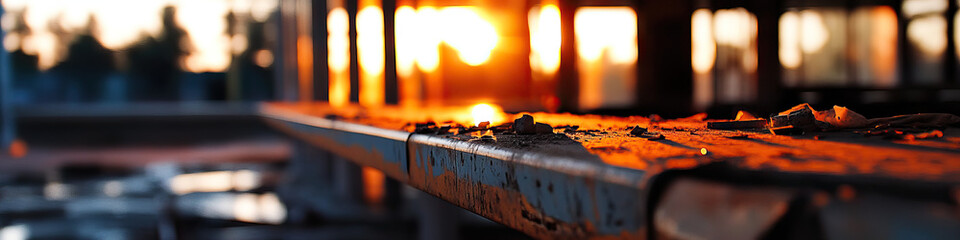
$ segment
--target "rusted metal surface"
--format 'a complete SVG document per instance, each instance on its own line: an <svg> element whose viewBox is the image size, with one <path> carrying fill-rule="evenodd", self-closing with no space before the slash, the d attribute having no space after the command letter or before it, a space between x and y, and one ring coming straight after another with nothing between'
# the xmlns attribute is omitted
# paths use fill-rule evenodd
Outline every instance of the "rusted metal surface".
<svg viewBox="0 0 960 240"><path fill-rule="evenodd" d="M638 237L643 235L644 222L642 209L645 203L642 180L646 172L611 166L598 161L586 161L559 155L544 154L426 135L413 135L410 140L410 178L407 183L471 211L539 238L580 238L605 236Z"/></svg>
<svg viewBox="0 0 960 240"><path fill-rule="evenodd" d="M403 117L391 121L374 112L353 115L357 118L327 118L338 112L312 105L266 104L260 109L266 119L279 129L321 148L361 164L382 169L391 177L478 214L538 238L671 238L684 239L706 236L755 237L775 238L801 232L812 238L866 236L864 225L837 227L867 216L863 211L880 211L884 208L944 210L943 214L918 213L904 215L916 222L937 222L924 227L900 225L902 231L921 230L941 236L955 236L951 230L959 224L960 173L960 130L947 128L943 137L935 140L895 141L866 137L848 132L821 133L817 136L777 136L762 132L723 131L708 129L702 118L656 121L641 117L622 118L533 113L535 121L557 126L554 134L526 135L494 134L496 141L478 141L476 134L415 134L405 128ZM631 135L629 130L635 125L663 135L665 139L653 140ZM894 214L868 221L870 226L887 226L896 222ZM397 109L382 111L397 114ZM562 127L574 123L578 127Z"/></svg>
<svg viewBox="0 0 960 240"><path fill-rule="evenodd" d="M304 114L265 107L260 111L268 123L278 129L307 142L365 166L373 167L381 170L388 176L402 181L407 178L407 171L406 141L411 133L328 119Z"/></svg>

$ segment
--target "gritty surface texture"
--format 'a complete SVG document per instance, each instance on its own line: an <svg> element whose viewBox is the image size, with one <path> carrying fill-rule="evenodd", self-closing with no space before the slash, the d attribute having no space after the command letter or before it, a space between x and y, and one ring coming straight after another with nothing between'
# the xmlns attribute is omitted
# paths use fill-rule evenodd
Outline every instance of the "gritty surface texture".
<svg viewBox="0 0 960 240"><path fill-rule="evenodd" d="M392 108L373 111L353 107L333 109L322 103L310 104L269 104L264 107L283 111L363 124L381 128L436 135L508 149L513 149L574 158L586 161L600 161L614 166L655 172L673 169L688 169L714 162L722 162L743 170L875 177L960 184L960 130L953 128L942 129L943 136L925 139L898 140L865 134L871 129L859 129L829 132L809 132L799 136L772 135L766 130L737 131L706 129L706 121L694 118L653 121L646 117L614 117L587 115L532 113L535 121L554 126L554 134L517 135L507 123L521 115L507 114L506 121L494 122L491 130L470 129L450 116L451 111L432 109L405 110ZM631 135L631 130L635 125L665 136L661 141ZM435 125L437 129L448 127L449 131L418 131L417 123ZM497 125L505 128L496 130Z"/></svg>

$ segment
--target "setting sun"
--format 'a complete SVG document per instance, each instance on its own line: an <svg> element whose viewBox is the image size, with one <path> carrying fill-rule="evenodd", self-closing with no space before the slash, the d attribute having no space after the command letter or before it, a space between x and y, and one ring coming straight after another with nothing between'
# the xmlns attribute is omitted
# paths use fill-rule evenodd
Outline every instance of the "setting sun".
<svg viewBox="0 0 960 240"><path fill-rule="evenodd" d="M474 105L471 109L471 114L473 121L473 125L476 126L483 122L488 122L491 124L495 124L501 122L503 118L503 114L501 109L497 106L494 106L484 103Z"/></svg>

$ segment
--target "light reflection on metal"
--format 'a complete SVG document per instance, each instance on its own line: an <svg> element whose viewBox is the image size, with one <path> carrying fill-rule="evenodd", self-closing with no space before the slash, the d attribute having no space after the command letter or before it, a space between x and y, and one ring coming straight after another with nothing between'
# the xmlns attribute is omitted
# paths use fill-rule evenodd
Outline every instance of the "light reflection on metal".
<svg viewBox="0 0 960 240"><path fill-rule="evenodd" d="M383 172L375 168L364 166L362 168L363 194L364 202L369 204L376 205L382 203L384 199L386 189L385 188L385 176Z"/></svg>
<svg viewBox="0 0 960 240"><path fill-rule="evenodd" d="M217 171L196 173L180 174L168 180L168 188L175 194L180 195L197 192L221 192L234 190L239 191L248 191L256 188L261 185L261 177L259 173L248 170L240 170L236 171Z"/></svg>
<svg viewBox="0 0 960 240"><path fill-rule="evenodd" d="M574 24L576 43L579 60L577 62L580 80L580 110L587 110L605 107L624 107L633 104L635 96L636 72L636 63L638 55L637 15L630 7L581 7L576 10Z"/></svg>
<svg viewBox="0 0 960 240"><path fill-rule="evenodd" d="M243 193L214 192L216 193L198 193L181 196L178 197L175 203L178 212L185 215L192 215L211 219L232 220L246 222L268 224L280 224L284 222L287 214L286 208L275 193L269 192L261 194Z"/></svg>

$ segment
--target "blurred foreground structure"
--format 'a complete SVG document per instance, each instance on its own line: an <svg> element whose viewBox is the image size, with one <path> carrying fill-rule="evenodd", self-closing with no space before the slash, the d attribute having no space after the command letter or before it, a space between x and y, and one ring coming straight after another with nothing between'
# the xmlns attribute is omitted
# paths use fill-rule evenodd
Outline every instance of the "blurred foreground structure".
<svg viewBox="0 0 960 240"><path fill-rule="evenodd" d="M730 119L741 109L764 117L804 102L822 110L840 104L871 118L923 112L960 113L958 0L790 1L464 0L450 1L404 0L23 1L3 0L3 52L0 59L0 239L194 239L331 238L335 239L570 238L825 238L954 239L960 235L957 128L938 125L939 138L886 140L842 133L782 137L764 132L707 130L702 118ZM518 112L537 112L535 118L556 127L551 134L517 135L512 122ZM663 139L649 139L631 133L636 126L658 132Z"/></svg>

